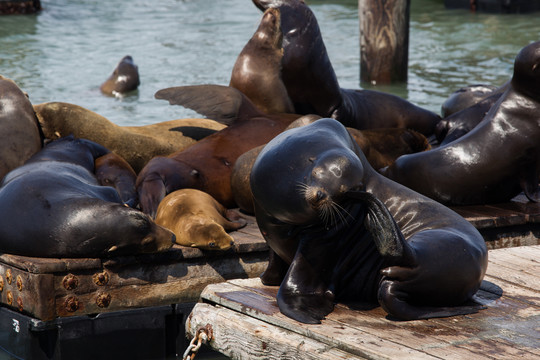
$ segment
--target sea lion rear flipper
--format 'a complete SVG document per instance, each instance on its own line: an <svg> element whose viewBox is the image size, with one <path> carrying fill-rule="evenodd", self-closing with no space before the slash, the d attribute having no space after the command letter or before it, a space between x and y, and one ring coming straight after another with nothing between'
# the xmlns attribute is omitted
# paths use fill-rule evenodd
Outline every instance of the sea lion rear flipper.
<svg viewBox="0 0 540 360"><path fill-rule="evenodd" d="M247 103L254 107L252 103L238 90L229 86L213 85L195 85L191 86L185 86L173 87L159 90L155 94L155 99L161 99L168 100L171 105L180 105L193 110L211 119L226 125L230 125L236 121L244 119L244 111L243 107Z"/></svg>
<svg viewBox="0 0 540 360"><path fill-rule="evenodd" d="M486 308L487 307L471 299L465 304L458 306L447 306L443 307L425 306L416 306L406 301L407 295L395 289L396 283L390 280L383 280L379 288L378 297L378 301L384 309L390 316L400 320L411 320L437 318L471 314Z"/></svg>
<svg viewBox="0 0 540 360"><path fill-rule="evenodd" d="M348 196L363 201L367 206L368 213L365 219L365 226L371 234L379 252L384 258L395 260L397 264L409 266L414 266L416 263L413 250L407 242L389 211L381 201L373 195L367 192L359 191L352 191L348 193Z"/></svg>

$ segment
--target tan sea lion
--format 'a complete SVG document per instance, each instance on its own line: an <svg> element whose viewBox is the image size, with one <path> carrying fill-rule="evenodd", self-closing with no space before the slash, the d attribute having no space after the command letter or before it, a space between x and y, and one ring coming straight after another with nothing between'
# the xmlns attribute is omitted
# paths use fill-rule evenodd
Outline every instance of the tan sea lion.
<svg viewBox="0 0 540 360"><path fill-rule="evenodd" d="M33 106L45 137L49 139L55 139L72 134L77 137L84 138L97 142L124 158L133 168L138 173L150 159L156 156L165 156L193 144L204 136L224 128L224 125L208 119L183 119L167 121L160 123L141 126L118 126L99 114L77 105L59 102L50 102Z"/></svg>
<svg viewBox="0 0 540 360"><path fill-rule="evenodd" d="M236 230L245 226L247 222L234 210L228 210L207 193L194 189L181 189L168 194L159 205L155 222L160 225L174 232L177 244L190 247L195 247L207 250L228 250L235 241L227 232Z"/></svg>

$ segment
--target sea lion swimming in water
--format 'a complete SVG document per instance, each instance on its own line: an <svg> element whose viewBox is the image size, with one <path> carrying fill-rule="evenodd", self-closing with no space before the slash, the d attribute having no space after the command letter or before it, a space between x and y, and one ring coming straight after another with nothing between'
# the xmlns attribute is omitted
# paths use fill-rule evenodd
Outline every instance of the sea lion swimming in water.
<svg viewBox="0 0 540 360"><path fill-rule="evenodd" d="M478 291L487 266L487 249L483 238L471 224L450 209L380 175L370 166L362 152L342 124L332 119L321 119L309 125L285 131L267 144L258 156L251 173L251 181L257 224L271 249L269 266L260 279L267 285L280 285L277 302L281 312L290 317L304 323L317 323L333 310L334 301L356 301L380 304L391 316L404 320L457 315L479 311L480 306L464 304Z"/></svg>
<svg viewBox="0 0 540 360"><path fill-rule="evenodd" d="M101 92L107 95L118 97L124 96L125 94L137 89L140 84L140 80L139 76L138 67L134 62L131 56L128 55L123 57L110 76L100 87Z"/></svg>

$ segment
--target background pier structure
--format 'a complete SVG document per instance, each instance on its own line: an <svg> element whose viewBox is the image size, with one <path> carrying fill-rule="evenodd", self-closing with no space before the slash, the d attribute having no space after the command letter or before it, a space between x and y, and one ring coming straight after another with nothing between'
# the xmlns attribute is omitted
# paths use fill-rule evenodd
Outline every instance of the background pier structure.
<svg viewBox="0 0 540 360"><path fill-rule="evenodd" d="M409 36L409 26L410 0L358 0L358 9L360 28L360 81L374 85L379 84L387 84L407 81Z"/></svg>

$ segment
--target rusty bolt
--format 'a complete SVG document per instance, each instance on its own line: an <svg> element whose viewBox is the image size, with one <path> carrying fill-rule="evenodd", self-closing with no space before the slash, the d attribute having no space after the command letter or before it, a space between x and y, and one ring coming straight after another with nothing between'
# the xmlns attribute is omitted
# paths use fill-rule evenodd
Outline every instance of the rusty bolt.
<svg viewBox="0 0 540 360"><path fill-rule="evenodd" d="M4 282L3 277L0 276L0 292L2 292L4 287Z"/></svg>
<svg viewBox="0 0 540 360"><path fill-rule="evenodd" d="M109 280L109 274L105 271L101 272L103 273L98 273L94 274L93 279L94 283L99 286L103 286L107 284Z"/></svg>
<svg viewBox="0 0 540 360"><path fill-rule="evenodd" d="M70 297L66 299L65 304L65 309L69 312L75 312L79 307L79 302L77 298L75 297Z"/></svg>
<svg viewBox="0 0 540 360"><path fill-rule="evenodd" d="M96 303L98 306L99 307L104 308L108 307L111 301L111 295L109 294L105 294L99 294L96 299Z"/></svg>
<svg viewBox="0 0 540 360"><path fill-rule="evenodd" d="M77 277L72 274L69 274L64 277L62 282L65 289L68 290L72 290L76 288L77 288L79 281Z"/></svg>
<svg viewBox="0 0 540 360"><path fill-rule="evenodd" d="M7 301L8 305L12 305L13 303L13 295L11 291L8 291L7 294Z"/></svg>
<svg viewBox="0 0 540 360"><path fill-rule="evenodd" d="M21 297L18 297L17 300L18 307L19 311L21 311L22 313L23 309L23 301Z"/></svg>
<svg viewBox="0 0 540 360"><path fill-rule="evenodd" d="M17 275L16 280L16 284L19 291L22 291L23 287L23 283L22 278L20 275Z"/></svg>
<svg viewBox="0 0 540 360"><path fill-rule="evenodd" d="M11 269L7 269L6 272L6 279L9 285L10 284L12 283L12 276Z"/></svg>

